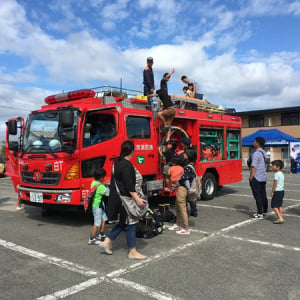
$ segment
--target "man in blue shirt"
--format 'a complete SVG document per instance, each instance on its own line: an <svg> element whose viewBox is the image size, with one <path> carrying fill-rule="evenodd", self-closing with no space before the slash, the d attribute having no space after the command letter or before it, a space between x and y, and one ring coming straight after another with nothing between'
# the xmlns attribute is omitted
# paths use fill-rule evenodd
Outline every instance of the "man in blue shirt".
<svg viewBox="0 0 300 300"><path fill-rule="evenodd" d="M249 180L253 195L256 201L257 211L253 216L253 218L260 219L264 219L264 214L267 213L268 207L268 203L266 191L266 187L267 175L265 166L266 158L266 154L263 148L265 142L264 138L260 137L256 137L253 145L256 150L252 155L251 160L250 176Z"/></svg>
<svg viewBox="0 0 300 300"><path fill-rule="evenodd" d="M147 65L144 70L143 73L144 94L145 97L154 93L155 86L154 81L153 69L152 68L154 62L152 57L148 57L147 60Z"/></svg>

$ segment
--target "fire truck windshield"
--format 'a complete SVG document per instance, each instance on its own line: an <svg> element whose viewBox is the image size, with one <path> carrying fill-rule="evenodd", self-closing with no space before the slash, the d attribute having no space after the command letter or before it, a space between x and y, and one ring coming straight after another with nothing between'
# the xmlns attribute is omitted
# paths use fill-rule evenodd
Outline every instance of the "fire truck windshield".
<svg viewBox="0 0 300 300"><path fill-rule="evenodd" d="M63 151L62 148L62 142L59 133L59 114L55 111L48 111L29 115L26 124L24 132L23 149L23 153L35 153L50 152L50 153ZM77 118L74 118L75 122L73 123L77 123Z"/></svg>

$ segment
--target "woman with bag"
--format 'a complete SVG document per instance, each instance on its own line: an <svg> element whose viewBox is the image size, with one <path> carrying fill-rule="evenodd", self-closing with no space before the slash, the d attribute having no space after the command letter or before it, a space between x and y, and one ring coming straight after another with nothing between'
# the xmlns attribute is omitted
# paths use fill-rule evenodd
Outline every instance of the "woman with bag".
<svg viewBox="0 0 300 300"><path fill-rule="evenodd" d="M187 161L188 164L184 167L184 173L179 181L179 185L177 186L176 193L176 199L175 203L176 213L176 224L175 224L167 229L171 230L176 231L177 234L186 235L190 234L188 219L187 206L187 202L188 190L191 186L193 179L196 175L194 169L195 171L195 162L197 158L197 154L196 150L192 147L185 148L184 157Z"/></svg>
<svg viewBox="0 0 300 300"><path fill-rule="evenodd" d="M115 240L122 231L126 230L127 245L129 250L128 257L130 259L142 260L148 258L136 251L136 233L137 223L144 213L145 214L148 207L148 204L146 200L142 199L143 196L141 187L142 181L142 177L138 170L131 164L130 160L134 153L134 143L130 140L122 142L120 155L116 160L113 165L110 187L110 195L107 207L107 211L109 220L115 220L119 219L119 222L115 224L111 231L100 246L106 254L111 255L111 241Z"/></svg>

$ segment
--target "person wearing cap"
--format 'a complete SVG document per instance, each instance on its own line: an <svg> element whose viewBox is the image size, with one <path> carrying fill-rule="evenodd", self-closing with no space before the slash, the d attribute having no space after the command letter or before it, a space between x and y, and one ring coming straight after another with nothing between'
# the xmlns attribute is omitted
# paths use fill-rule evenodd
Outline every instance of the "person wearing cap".
<svg viewBox="0 0 300 300"><path fill-rule="evenodd" d="M149 95L154 94L155 87L154 82L154 78L152 66L153 66L153 59L152 57L148 57L147 60L147 65L144 70L143 73L144 94L144 96L148 96Z"/></svg>

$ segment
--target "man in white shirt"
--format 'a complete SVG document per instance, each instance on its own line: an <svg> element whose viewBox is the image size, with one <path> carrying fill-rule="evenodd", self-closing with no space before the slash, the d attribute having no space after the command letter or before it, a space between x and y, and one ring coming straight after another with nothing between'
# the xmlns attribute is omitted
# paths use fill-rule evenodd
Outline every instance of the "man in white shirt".
<svg viewBox="0 0 300 300"><path fill-rule="evenodd" d="M203 94L200 93L199 84L195 81L191 79L190 79L186 76L185 75L181 77L181 81L186 84L193 84L193 90L194 98L201 99L203 99Z"/></svg>
<svg viewBox="0 0 300 300"><path fill-rule="evenodd" d="M295 149L296 148L292 148L290 152L291 168L291 172L292 174L296 174L297 164L297 160L296 162L297 157L297 153Z"/></svg>

